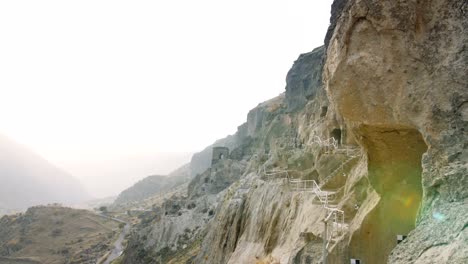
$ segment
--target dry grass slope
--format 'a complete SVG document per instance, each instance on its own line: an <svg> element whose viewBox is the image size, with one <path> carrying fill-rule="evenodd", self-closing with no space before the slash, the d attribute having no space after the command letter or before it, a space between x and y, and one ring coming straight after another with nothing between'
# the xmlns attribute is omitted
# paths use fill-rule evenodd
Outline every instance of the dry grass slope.
<svg viewBox="0 0 468 264"><path fill-rule="evenodd" d="M67 208L56 206L42 206L28 209L26 213L9 216L5 216L0 219L0 263L44 263L51 264L74 263L93 263L108 251L115 237L119 232L119 226L117 222L100 217L89 211Z"/></svg>

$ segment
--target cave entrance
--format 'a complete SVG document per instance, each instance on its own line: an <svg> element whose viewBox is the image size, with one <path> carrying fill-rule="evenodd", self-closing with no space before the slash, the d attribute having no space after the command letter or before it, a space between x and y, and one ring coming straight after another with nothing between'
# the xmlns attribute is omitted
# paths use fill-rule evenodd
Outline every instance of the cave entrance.
<svg viewBox="0 0 468 264"><path fill-rule="evenodd" d="M326 116L328 110L328 106L322 106L321 111L320 117L322 118Z"/></svg>
<svg viewBox="0 0 468 264"><path fill-rule="evenodd" d="M422 154L428 149L421 135L416 129L402 128L387 128L365 127L360 130L368 156L368 177L371 185L379 195L379 200L363 221L360 229L353 234L350 247L351 258L360 258L364 263L386 263L389 255L398 242L397 235L407 235L414 228L417 215L422 200L421 164Z"/></svg>
<svg viewBox="0 0 468 264"><path fill-rule="evenodd" d="M336 128L332 130L330 134L330 137L332 137L336 140L339 145L341 144L342 133L341 129Z"/></svg>

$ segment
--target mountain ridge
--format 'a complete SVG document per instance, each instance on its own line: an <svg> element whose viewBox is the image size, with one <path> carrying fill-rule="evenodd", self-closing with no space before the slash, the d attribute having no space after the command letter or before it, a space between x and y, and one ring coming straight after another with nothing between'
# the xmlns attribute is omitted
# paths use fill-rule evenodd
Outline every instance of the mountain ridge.
<svg viewBox="0 0 468 264"><path fill-rule="evenodd" d="M31 206L50 203L64 203L69 204L79 202L91 198L79 181L70 174L55 166L45 159L23 145L18 143L6 136L0 134L0 180L2 183L0 186L0 207L7 209L24 209Z"/></svg>

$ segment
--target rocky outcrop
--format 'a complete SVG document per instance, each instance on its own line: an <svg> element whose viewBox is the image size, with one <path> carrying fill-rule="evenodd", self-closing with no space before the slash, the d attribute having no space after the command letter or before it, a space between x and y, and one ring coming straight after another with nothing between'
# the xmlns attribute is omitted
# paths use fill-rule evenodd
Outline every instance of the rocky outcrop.
<svg viewBox="0 0 468 264"><path fill-rule="evenodd" d="M154 176L149 176L143 179L136 183L131 187L121 192L116 199L114 203L119 204L137 202L145 199L160 193L166 184L167 176L152 175Z"/></svg>
<svg viewBox="0 0 468 264"><path fill-rule="evenodd" d="M467 263L467 179L468 84L465 76L468 65L466 3L437 0L426 3L418 1L338 0L333 3L331 22L324 46L301 56L288 74L286 93L260 104L249 112L246 123L239 127L237 134L221 142L230 149L229 159L212 166L207 163L190 184L187 197L172 199L165 204L163 217L153 222L138 235L152 234L137 248L158 257L161 263L178 263L177 252L185 254L184 263L323 263L349 263L352 257L366 263ZM183 229L196 230L184 236Z"/></svg>
<svg viewBox="0 0 468 264"><path fill-rule="evenodd" d="M204 172L211 167L212 155L212 149L215 147L226 147L230 149L231 153L230 158L237 160L247 157L252 154L249 150L249 146L253 143L252 140L253 137L259 137L258 133L262 133L264 126L269 123L272 119L276 118L278 112L286 111L285 110L287 106L284 101L285 95L283 94L265 102L261 103L256 107L249 111L246 122L238 127L236 132L234 135L230 135L222 139L220 139L200 152L194 154L190 163L190 170L193 177Z"/></svg>
<svg viewBox="0 0 468 264"><path fill-rule="evenodd" d="M191 177L190 178L189 164L186 164L175 171L166 176L157 175L149 176L143 179L136 183L131 187L121 192L118 196L114 202L114 206L135 203L154 196L170 190L174 188L190 181Z"/></svg>
<svg viewBox="0 0 468 264"><path fill-rule="evenodd" d="M356 136L357 141L365 147L369 160L369 177L372 184L383 200L375 206L373 213L386 217L392 214L392 206L404 212L405 207L395 199L412 199L414 208L407 211L408 221L412 222L416 229L409 233L407 240L396 248L388 260L392 263L426 263L430 260L439 263L465 263L468 257L461 244L466 243L467 192L468 180L467 121L468 83L466 76L468 61L467 41L468 7L465 1L349 1L341 13L329 43L324 71L324 79L329 97L340 119ZM353 244L367 245L365 250L351 249L352 254L360 254L365 261L374 263L386 261L391 249L384 246L388 239L381 230L371 229L364 223L360 230L366 229L377 237L355 233ZM404 219L391 219L394 225L403 225ZM374 223L371 213L365 221ZM383 251L381 256L377 256L376 251Z"/></svg>
<svg viewBox="0 0 468 264"><path fill-rule="evenodd" d="M154 208L148 217L137 226L138 232L134 234L131 239L125 255L125 263L167 263L171 260L180 256L181 252L193 252L190 254L197 254L198 250L192 251L194 246L199 243L214 215L217 205L224 195L223 191L234 182L238 180L245 169L245 161L238 161L229 159L219 160L219 162L211 168L193 178L188 187L186 195L182 196L174 196L164 201L161 208Z"/></svg>
<svg viewBox="0 0 468 264"><path fill-rule="evenodd" d="M242 124L244 125L239 126L237 131L234 135L230 135L222 139L218 140L214 143L201 151L193 155L190 164L190 172L192 177L196 176L196 175L204 172L211 167L212 155L212 151L213 147L226 147L233 151L242 145L247 136L247 124Z"/></svg>
<svg viewBox="0 0 468 264"><path fill-rule="evenodd" d="M190 164L190 172L192 177L194 177L198 174L205 172L211 166L212 156L212 151L213 147L221 146L226 147L230 149L236 145L236 140L235 136L230 135L225 138L218 140L214 143L201 151L193 155Z"/></svg>
<svg viewBox="0 0 468 264"><path fill-rule="evenodd" d="M322 73L324 54L324 46L312 50L314 51L305 54L301 54L288 73L286 79L287 83L286 90L286 101L289 111L296 111L302 109L309 100L316 96L317 92L321 89L322 83Z"/></svg>

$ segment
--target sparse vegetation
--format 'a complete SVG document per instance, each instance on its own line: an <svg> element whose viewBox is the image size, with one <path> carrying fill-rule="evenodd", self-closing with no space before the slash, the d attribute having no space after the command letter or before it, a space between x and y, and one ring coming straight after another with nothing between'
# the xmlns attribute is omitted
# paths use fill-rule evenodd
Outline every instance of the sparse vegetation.
<svg viewBox="0 0 468 264"><path fill-rule="evenodd" d="M113 241L116 233L114 230L118 228L118 223L98 216L88 211L54 206L42 206L30 208L25 214L0 217L0 257L4 256L13 257L23 257L21 258L33 257L39 260L43 263L77 263L75 264L88 263L104 255ZM51 221L51 217L61 217Z"/></svg>

